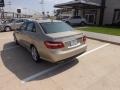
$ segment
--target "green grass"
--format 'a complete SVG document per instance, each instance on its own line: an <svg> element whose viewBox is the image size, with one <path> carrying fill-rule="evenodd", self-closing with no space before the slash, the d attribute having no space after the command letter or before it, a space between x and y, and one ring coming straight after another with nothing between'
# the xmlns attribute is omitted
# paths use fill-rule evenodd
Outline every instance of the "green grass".
<svg viewBox="0 0 120 90"><path fill-rule="evenodd" d="M86 28L81 28L79 27L76 29L80 30L92 32L99 33L107 34L112 35L120 36L120 28L116 27L106 27L108 26L104 27L92 26L90 26Z"/></svg>

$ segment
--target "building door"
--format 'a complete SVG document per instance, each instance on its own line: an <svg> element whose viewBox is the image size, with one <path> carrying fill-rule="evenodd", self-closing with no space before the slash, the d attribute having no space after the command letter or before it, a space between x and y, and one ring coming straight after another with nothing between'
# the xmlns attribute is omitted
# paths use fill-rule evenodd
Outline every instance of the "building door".
<svg viewBox="0 0 120 90"><path fill-rule="evenodd" d="M96 24L96 22L97 10L91 9L86 9L85 11L84 9L84 14L83 14L86 19L88 24Z"/></svg>
<svg viewBox="0 0 120 90"><path fill-rule="evenodd" d="M114 13L113 22L115 24L116 24L120 23L120 9L115 9Z"/></svg>
<svg viewBox="0 0 120 90"><path fill-rule="evenodd" d="M86 18L88 24L95 24L96 21L95 18L96 15L94 14L85 14L85 18Z"/></svg>

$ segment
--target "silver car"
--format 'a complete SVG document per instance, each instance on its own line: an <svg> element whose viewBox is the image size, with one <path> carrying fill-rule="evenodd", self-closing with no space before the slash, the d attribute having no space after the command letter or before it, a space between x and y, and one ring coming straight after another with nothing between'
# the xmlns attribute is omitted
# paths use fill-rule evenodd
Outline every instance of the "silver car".
<svg viewBox="0 0 120 90"><path fill-rule="evenodd" d="M42 20L38 21L30 21L26 22L22 25L20 29L14 32L14 38L16 43L22 45L22 46L27 48L31 53L33 60L36 62L40 61L42 59L49 61L54 63L59 61L64 60L75 57L79 55L80 55L85 52L87 48L86 41L86 36L82 33L79 31L74 30L72 27L65 23L61 21L51 20Z"/></svg>
<svg viewBox="0 0 120 90"><path fill-rule="evenodd" d="M10 31L18 29L26 20L24 19L9 19L11 20L7 20L0 24L0 31Z"/></svg>
<svg viewBox="0 0 120 90"><path fill-rule="evenodd" d="M70 25L79 25L83 26L87 24L87 23L86 19L81 17L82 16L73 16L75 17L66 18L68 19L64 19L62 20Z"/></svg>

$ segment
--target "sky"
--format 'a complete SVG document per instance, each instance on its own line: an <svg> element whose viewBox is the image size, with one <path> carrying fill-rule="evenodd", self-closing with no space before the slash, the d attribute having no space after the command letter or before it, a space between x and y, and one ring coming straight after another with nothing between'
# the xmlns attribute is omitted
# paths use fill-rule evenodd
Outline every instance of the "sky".
<svg viewBox="0 0 120 90"><path fill-rule="evenodd" d="M43 10L46 12L50 11L48 12L52 13L54 11L54 7L53 7L55 4L67 2L72 0L44 0L44 5L42 10L42 7L40 3L42 1L40 0L5 0L5 10L8 11L12 11L16 12L16 9L21 9L22 11L22 13L30 14L33 13L31 14L35 13L39 13ZM8 1L9 3L11 1L11 5L8 5Z"/></svg>

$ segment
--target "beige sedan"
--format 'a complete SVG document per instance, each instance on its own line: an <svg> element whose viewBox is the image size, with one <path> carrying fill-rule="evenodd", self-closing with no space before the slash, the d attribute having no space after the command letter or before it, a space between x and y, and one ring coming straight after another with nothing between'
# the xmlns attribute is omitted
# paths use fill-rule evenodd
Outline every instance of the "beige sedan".
<svg viewBox="0 0 120 90"><path fill-rule="evenodd" d="M36 62L40 61L40 58L54 63L62 60L66 60L68 59L78 57L76 56L80 55L85 52L87 48L86 41L86 36L78 31L73 29L72 27L65 23L60 21L43 20L37 21L31 21L33 20L26 22L22 25L20 29L14 32L14 39L16 43L22 45L22 46L27 48L31 53L33 60Z"/></svg>

